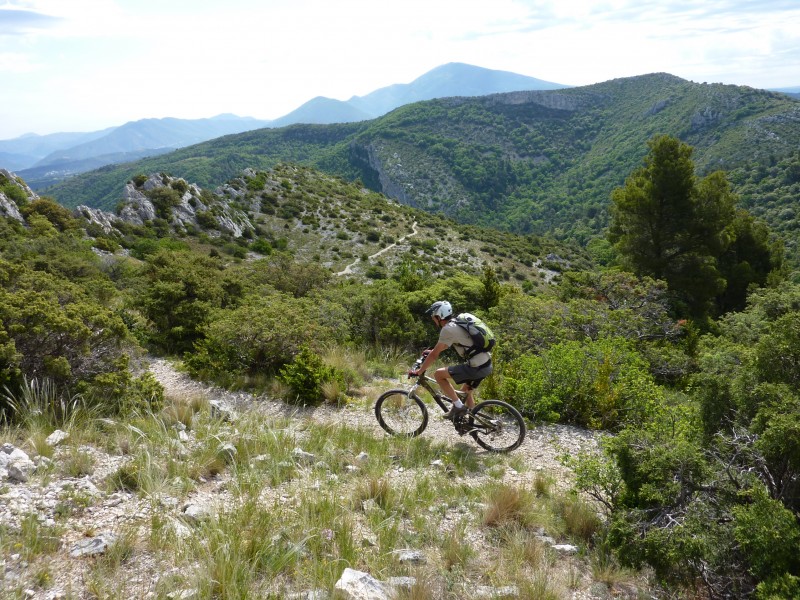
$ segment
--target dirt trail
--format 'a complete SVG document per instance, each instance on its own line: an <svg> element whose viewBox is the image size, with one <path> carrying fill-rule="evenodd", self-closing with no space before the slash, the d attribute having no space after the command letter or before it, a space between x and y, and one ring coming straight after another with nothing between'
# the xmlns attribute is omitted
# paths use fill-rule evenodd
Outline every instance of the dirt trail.
<svg viewBox="0 0 800 600"><path fill-rule="evenodd" d="M370 256L366 260L371 260L394 248L399 244L404 242L408 238L417 234L417 223L415 220L412 225L412 232L401 237L397 242L393 243ZM357 259L348 265L341 271L336 273L337 276L341 276L351 274L353 273L352 268L359 263L362 259Z"/></svg>
<svg viewBox="0 0 800 600"><path fill-rule="evenodd" d="M164 387L167 395L204 394L213 402L236 412L257 411L267 416L290 416L300 419L310 419L315 422L330 424L336 423L370 430L377 436L386 435L375 419L373 408L375 398L386 389L404 387L404 381L391 380L382 385L375 385L362 403L355 403L342 407L326 405L310 408L300 408L280 401L239 392L232 392L200 383L179 372L168 362L162 359L154 359L150 368L156 378ZM542 471L553 477L560 488L570 487L574 475L562 463L560 459L564 454L575 455L581 452L597 450L598 433L566 425L541 425L530 428L523 445L511 454L521 457L527 468L515 477L515 481L522 484L529 483ZM428 427L422 436L446 445L465 445L474 449L478 455L487 454L468 436L459 436L448 421L442 419L438 407L432 404L427 407L431 416Z"/></svg>

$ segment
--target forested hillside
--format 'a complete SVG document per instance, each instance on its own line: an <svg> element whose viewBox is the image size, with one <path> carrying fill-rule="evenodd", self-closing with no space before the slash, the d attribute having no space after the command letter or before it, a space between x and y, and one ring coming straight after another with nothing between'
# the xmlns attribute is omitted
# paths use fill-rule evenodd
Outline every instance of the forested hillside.
<svg viewBox="0 0 800 600"><path fill-rule="evenodd" d="M404 106L381 118L358 124L288 127L229 136L149 160L104 169L73 179L46 192L70 207L82 203L112 208L119 199L123 182L139 173L164 171L213 188L247 167L262 169L284 161L307 164L364 184L404 203L444 214L461 222L483 224L518 232L548 233L585 244L607 227L610 194L644 158L646 142L655 134L673 135L692 146L699 175L723 168L748 209L785 234L793 249L796 229L794 206L800 181L793 175L800 164L800 104L786 95L737 86L692 83L666 74L653 74L571 89L501 94L477 98L442 99Z"/></svg>

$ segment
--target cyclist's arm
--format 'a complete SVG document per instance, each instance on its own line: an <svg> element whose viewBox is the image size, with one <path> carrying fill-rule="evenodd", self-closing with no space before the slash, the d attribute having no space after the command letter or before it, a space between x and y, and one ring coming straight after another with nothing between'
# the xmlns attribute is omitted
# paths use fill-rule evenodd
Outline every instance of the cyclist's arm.
<svg viewBox="0 0 800 600"><path fill-rule="evenodd" d="M436 361L440 353L449 348L449 345L442 342L438 342L430 352L425 358L423 362L419 368L419 372L423 372L427 370L427 368Z"/></svg>

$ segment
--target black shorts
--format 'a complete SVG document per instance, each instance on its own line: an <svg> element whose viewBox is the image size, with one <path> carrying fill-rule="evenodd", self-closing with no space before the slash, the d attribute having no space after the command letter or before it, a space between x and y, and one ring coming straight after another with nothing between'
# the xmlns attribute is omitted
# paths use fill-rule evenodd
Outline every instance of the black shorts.
<svg viewBox="0 0 800 600"><path fill-rule="evenodd" d="M473 367L465 363L448 367L448 373L457 384L467 384L473 389L477 388L481 381L492 373L493 369L491 360L480 367Z"/></svg>

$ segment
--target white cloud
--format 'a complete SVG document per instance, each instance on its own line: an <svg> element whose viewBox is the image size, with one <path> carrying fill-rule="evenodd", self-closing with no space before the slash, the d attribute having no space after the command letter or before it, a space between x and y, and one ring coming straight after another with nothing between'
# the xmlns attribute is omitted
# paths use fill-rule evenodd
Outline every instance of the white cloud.
<svg viewBox="0 0 800 600"><path fill-rule="evenodd" d="M796 32L800 30L800 7L795 0L603 0L439 0L369 1L363 0L228 0L224 3L199 0L0 0L0 68L6 90L0 90L0 139L21 131L41 130L39 122L64 122L59 130L76 129L71 125L95 117L96 129L143 117L201 117L226 112L276 119L317 95L346 99L392 84L408 82L442 63L459 62L520 73L555 82L579 85L662 70L687 79L772 87L797 85L800 69ZM16 98L27 98L25 107Z"/></svg>
<svg viewBox="0 0 800 600"><path fill-rule="evenodd" d="M0 54L0 73L29 73L35 71L39 66L31 62L31 57L23 53L5 52Z"/></svg>

